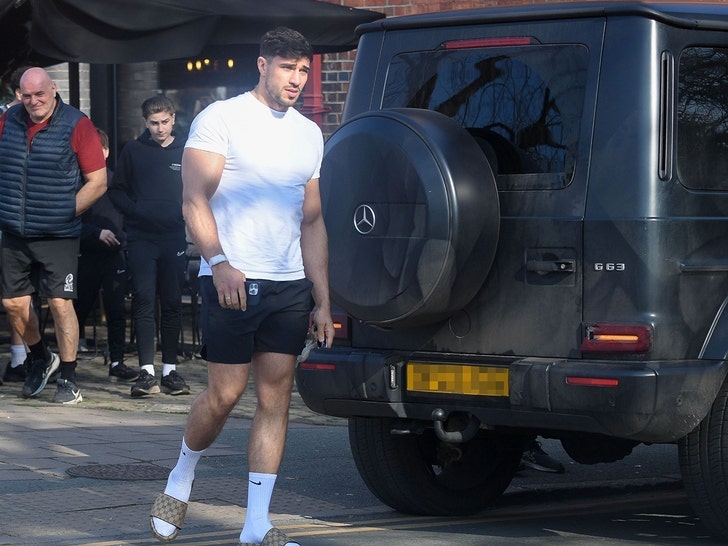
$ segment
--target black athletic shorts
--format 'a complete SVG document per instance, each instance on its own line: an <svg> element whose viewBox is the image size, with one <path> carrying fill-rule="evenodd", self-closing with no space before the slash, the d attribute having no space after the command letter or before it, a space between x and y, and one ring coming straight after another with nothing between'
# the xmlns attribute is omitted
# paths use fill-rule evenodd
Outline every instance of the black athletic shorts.
<svg viewBox="0 0 728 546"><path fill-rule="evenodd" d="M202 342L201 355L206 361L228 364L245 364L251 362L253 353L264 352L298 355L303 349L309 326L312 307L311 282L307 279L291 281L277 281L248 279L248 283L257 283L257 302L250 297L245 311L221 308L211 276L202 276L200 280L200 292L202 299L200 314L200 323L202 331Z"/></svg>
<svg viewBox="0 0 728 546"><path fill-rule="evenodd" d="M76 283L80 238L22 238L3 232L0 248L0 260L2 271L2 290L4 298L12 298L36 293L43 298L54 298L75 299L77 291Z"/></svg>

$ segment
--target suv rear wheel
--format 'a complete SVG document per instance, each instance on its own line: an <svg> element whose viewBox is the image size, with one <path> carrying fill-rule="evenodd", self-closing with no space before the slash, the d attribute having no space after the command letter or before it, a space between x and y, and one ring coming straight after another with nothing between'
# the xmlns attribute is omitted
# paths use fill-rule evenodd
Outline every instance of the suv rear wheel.
<svg viewBox="0 0 728 546"><path fill-rule="evenodd" d="M725 516L728 499L728 381L724 383L715 400L709 413L695 430L679 441L679 455L681 472L689 500L696 513L711 533L721 537L728 537L728 521Z"/></svg>
<svg viewBox="0 0 728 546"><path fill-rule="evenodd" d="M350 444L358 470L368 488L385 504L404 513L451 516L476 513L492 503L509 485L519 465L523 447L523 439L519 436L494 435L481 431L470 441L460 444L445 443L437 439L433 429L427 428L420 434L392 434L396 421L391 419L369 418L350 418L349 423Z"/></svg>

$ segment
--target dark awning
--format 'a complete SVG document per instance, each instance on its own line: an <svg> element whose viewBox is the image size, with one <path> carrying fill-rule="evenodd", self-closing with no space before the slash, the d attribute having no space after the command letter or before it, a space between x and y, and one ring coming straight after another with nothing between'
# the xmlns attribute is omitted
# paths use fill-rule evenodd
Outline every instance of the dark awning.
<svg viewBox="0 0 728 546"><path fill-rule="evenodd" d="M202 55L208 50L257 44L264 31L279 25L289 26L304 34L318 53L352 50L357 46L356 26L384 17L381 13L342 6L315 0L0 0L0 34L3 44L0 50L0 67L4 68L30 61L44 63L65 61L110 64L173 59Z"/></svg>

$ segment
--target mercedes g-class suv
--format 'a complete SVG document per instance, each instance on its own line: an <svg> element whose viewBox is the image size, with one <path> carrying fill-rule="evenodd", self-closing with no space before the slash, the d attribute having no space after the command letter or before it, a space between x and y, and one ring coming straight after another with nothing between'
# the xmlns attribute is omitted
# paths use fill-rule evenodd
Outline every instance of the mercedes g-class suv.
<svg viewBox="0 0 728 546"><path fill-rule="evenodd" d="M428 514L461 514L479 511L503 492L516 472L525 439L538 435L558 439L574 461L587 464L619 460L640 443L678 443L683 480L694 509L714 535L728 536L728 5L591 2L587 3L468 10L386 19L363 26L341 127L328 139L320 183L330 246L330 283L333 302L349 315L348 342L313 351L297 370L298 390L312 411L349 418L351 448L362 479L380 500L399 511Z"/></svg>

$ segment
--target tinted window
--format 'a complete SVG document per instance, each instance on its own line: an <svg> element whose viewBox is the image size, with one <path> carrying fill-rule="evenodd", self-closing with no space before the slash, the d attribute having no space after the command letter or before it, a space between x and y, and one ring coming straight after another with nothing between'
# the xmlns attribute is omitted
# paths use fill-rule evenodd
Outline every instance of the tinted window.
<svg viewBox="0 0 728 546"><path fill-rule="evenodd" d="M580 45L479 48L429 51L400 54L393 59L389 70L382 108L409 107L434 110L454 119L473 134L489 158L500 189L545 189L562 188L569 184L573 175L585 89L586 72L588 57L586 48Z"/></svg>
<svg viewBox="0 0 728 546"><path fill-rule="evenodd" d="M678 171L683 184L691 189L716 190L728 190L728 49L720 48L697 47L685 49L681 54L679 68L677 121L678 137Z"/></svg>

